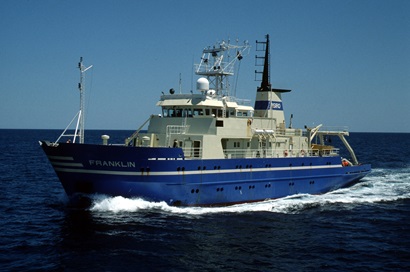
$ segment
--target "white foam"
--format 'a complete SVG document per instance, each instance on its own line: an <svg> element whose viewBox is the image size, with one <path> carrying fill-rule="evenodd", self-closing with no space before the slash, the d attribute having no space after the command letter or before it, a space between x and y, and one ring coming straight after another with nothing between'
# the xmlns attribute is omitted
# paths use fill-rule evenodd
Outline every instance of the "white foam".
<svg viewBox="0 0 410 272"><path fill-rule="evenodd" d="M348 209L350 204L376 203L410 198L410 169L406 169L376 169L367 177L361 182L351 187L337 190L326 194L316 195L300 194L274 200L269 200L257 203L234 205L235 206L205 208L199 207L176 207L170 206L165 202L151 202L138 198L129 199L122 197L113 197L99 196L94 199L91 211L108 212L126 212L155 211L181 215L199 215L219 213L269 212L284 213L298 213L308 208L315 207L330 207L334 204L345 204Z"/></svg>

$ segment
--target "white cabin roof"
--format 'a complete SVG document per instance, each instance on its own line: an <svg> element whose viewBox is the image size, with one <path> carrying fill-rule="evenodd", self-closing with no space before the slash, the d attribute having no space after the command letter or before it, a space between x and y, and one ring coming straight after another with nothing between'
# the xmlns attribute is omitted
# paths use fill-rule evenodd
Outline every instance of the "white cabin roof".
<svg viewBox="0 0 410 272"><path fill-rule="evenodd" d="M221 108L224 106L224 102L220 99L215 98L202 94L174 94L170 95L162 95L156 105L163 107L172 107L177 106L182 107L193 106L197 106L214 107ZM232 108L240 110L245 110L254 111L253 107L249 106L239 105L235 102L226 102L227 108Z"/></svg>

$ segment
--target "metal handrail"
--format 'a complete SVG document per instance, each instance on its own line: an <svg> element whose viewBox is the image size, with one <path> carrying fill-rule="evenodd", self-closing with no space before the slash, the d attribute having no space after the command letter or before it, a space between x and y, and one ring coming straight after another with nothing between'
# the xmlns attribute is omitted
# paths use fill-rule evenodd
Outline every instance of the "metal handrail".
<svg viewBox="0 0 410 272"><path fill-rule="evenodd" d="M290 150L284 149L264 149L266 150L260 149L224 149L225 158L273 158L296 157L306 157L329 156L335 156L339 154L339 148L333 148L326 150L313 149L308 151L301 149L294 149Z"/></svg>
<svg viewBox="0 0 410 272"><path fill-rule="evenodd" d="M127 145L132 142L135 138L137 138L139 133L142 129L155 115L150 115L148 119L134 132L131 136L126 139L126 145Z"/></svg>
<svg viewBox="0 0 410 272"><path fill-rule="evenodd" d="M335 156L339 155L339 148L333 148L326 150L314 149L309 151L301 149L295 149L291 150L281 149L266 150L258 149L224 149L223 152L226 159L243 158L284 158L289 157L293 158L296 157L316 157L323 156L321 157ZM186 159L202 159L203 149L201 148L196 148L193 147L189 148L182 148Z"/></svg>

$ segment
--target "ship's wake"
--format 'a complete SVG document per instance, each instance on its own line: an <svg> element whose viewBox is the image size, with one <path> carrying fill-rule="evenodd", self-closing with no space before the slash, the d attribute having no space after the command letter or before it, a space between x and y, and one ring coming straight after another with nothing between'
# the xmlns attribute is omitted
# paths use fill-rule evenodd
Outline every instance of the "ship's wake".
<svg viewBox="0 0 410 272"><path fill-rule="evenodd" d="M128 213L145 212L158 212L179 215L200 215L222 213L270 212L290 214L300 213L308 211L312 209L331 210L338 209L351 209L359 205L369 205L377 203L389 202L410 199L410 168L403 168L399 169L374 169L371 174L358 183L351 187L341 189L320 195L301 194L273 200L268 200L261 202L221 207L178 207L170 206L165 202L150 202L139 198L131 199L120 197L94 196L90 208L92 212Z"/></svg>

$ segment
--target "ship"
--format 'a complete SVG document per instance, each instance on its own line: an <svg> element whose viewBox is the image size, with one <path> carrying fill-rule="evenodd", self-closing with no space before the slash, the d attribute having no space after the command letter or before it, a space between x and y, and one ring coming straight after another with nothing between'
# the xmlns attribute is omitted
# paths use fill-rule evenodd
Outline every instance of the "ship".
<svg viewBox="0 0 410 272"><path fill-rule="evenodd" d="M349 134L347 128L331 129L321 125L293 129L291 121L286 124L282 96L291 90L273 88L270 81L270 45L269 34L261 41L256 41L256 64L261 71L255 70L256 87L256 96L253 106L250 100L236 98L236 87L229 83L243 58L248 55L251 47L247 41L242 44L223 41L203 49L200 61L193 69L198 77L196 84L197 90L184 93L170 89L168 94L163 92L156 105L160 108L160 113L150 115L140 127L120 144L110 144L110 135L101 135L101 143L89 144L84 142L84 73L93 66L85 67L81 57L78 67L80 71L80 110L72 122L77 118L77 124L73 133L69 134L68 126L55 142L43 140L39 142L69 198L99 195L141 198L148 201L163 202L175 206L220 206L263 201L298 194L321 194L357 183L371 171L371 165L360 163L346 138ZM344 146L347 156L341 157L340 148L331 145L328 139L336 136Z"/></svg>

